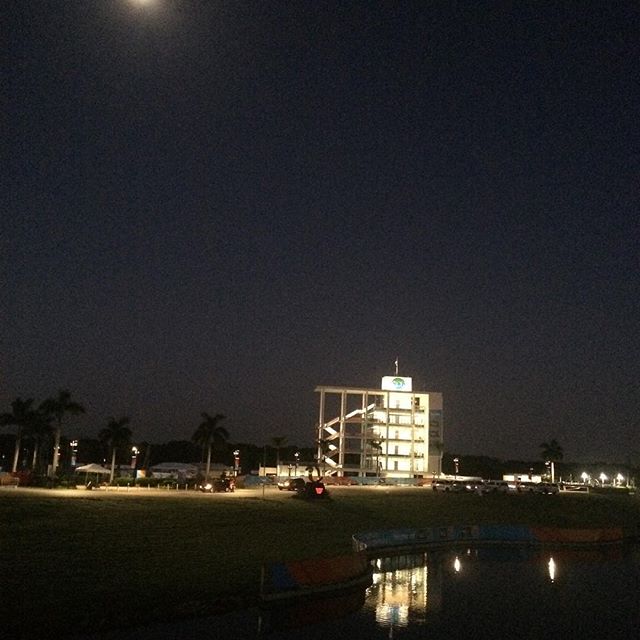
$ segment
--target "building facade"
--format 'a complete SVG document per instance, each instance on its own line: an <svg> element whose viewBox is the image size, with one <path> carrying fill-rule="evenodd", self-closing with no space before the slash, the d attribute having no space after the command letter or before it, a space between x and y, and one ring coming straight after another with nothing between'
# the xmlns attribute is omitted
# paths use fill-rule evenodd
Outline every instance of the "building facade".
<svg viewBox="0 0 640 640"><path fill-rule="evenodd" d="M441 393L412 391L412 378L395 375L382 377L381 389L319 386L314 390L319 394L319 417L317 429L318 458L324 465L325 475L392 478L419 478L441 473L443 447L443 399Z"/></svg>

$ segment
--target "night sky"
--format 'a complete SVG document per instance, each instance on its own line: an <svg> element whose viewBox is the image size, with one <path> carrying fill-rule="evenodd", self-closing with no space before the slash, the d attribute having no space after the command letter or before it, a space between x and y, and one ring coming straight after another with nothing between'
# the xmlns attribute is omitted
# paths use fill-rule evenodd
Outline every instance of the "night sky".
<svg viewBox="0 0 640 640"><path fill-rule="evenodd" d="M2 5L2 96L0 401L4 412L15 396L43 398L67 387L88 411L66 431L94 437L110 416L130 415L135 440L190 439L203 411L224 413L232 441L262 444L279 435L302 447L313 443L318 384L377 387L399 356L400 374L414 377L414 389L444 393L446 450L509 457L538 458L540 442L556 437L569 460L625 460L638 453L640 360L639 190L640 182L640 8L637 2L371 2L175 0L3 0Z"/></svg>

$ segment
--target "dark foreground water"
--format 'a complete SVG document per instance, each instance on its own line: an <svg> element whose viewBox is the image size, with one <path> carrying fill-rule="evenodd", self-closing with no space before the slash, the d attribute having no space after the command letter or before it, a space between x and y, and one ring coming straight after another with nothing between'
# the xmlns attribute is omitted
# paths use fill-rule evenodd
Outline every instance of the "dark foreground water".
<svg viewBox="0 0 640 640"><path fill-rule="evenodd" d="M535 550L512 548L469 548L381 558L376 561L372 585L367 589L305 603L299 606L266 611L250 610L225 616L91 637L109 640L156 640L238 638L254 638L323 640L400 638L413 640L502 638L548 640L559 638L574 640L623 638L629 640L640 638L640 553L638 548L608 547L604 548Z"/></svg>

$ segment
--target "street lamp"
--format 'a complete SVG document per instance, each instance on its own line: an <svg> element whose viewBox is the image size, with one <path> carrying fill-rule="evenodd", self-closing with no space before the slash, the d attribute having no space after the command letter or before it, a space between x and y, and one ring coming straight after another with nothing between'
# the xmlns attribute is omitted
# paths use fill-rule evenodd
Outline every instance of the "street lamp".
<svg viewBox="0 0 640 640"><path fill-rule="evenodd" d="M585 485L589 479L589 475L585 472L582 472L581 477L582 480Z"/></svg>
<svg viewBox="0 0 640 640"><path fill-rule="evenodd" d="M296 452L294 453L295 463L295 471L294 475L296 475L297 477L298 472L298 468L300 452Z"/></svg>
<svg viewBox="0 0 640 640"><path fill-rule="evenodd" d="M457 480L457 477L459 469L459 458L456 457L453 459L455 471L455 477Z"/></svg>
<svg viewBox="0 0 640 640"><path fill-rule="evenodd" d="M549 577L551 582L555 582L556 572L556 564L552 556L549 560L548 563L548 569Z"/></svg>
<svg viewBox="0 0 640 640"><path fill-rule="evenodd" d="M607 475L603 472L602 471L599 477L600 480L602 485L604 485L604 484L608 479Z"/></svg>
<svg viewBox="0 0 640 640"><path fill-rule="evenodd" d="M552 483L555 482L555 471L554 462L553 460L549 460L544 463L547 467L549 476Z"/></svg>
<svg viewBox="0 0 640 640"><path fill-rule="evenodd" d="M74 467L76 466L77 454L78 444L78 440L73 439L75 440L70 441L71 455L71 466Z"/></svg>
<svg viewBox="0 0 640 640"><path fill-rule="evenodd" d="M233 451L234 459L234 476L238 476L239 471L240 455L240 451L241 450L237 449Z"/></svg>
<svg viewBox="0 0 640 640"><path fill-rule="evenodd" d="M133 476L134 482L136 478L136 463L138 460L138 454L139 452L138 447L131 447L131 473Z"/></svg>

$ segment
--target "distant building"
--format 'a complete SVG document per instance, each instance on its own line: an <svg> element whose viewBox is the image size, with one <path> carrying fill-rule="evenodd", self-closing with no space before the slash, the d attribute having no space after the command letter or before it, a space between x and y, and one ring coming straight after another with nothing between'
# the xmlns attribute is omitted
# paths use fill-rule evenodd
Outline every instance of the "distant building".
<svg viewBox="0 0 640 640"><path fill-rule="evenodd" d="M401 478L418 478L441 473L443 446L443 399L441 393L412 391L412 378L395 375L382 377L381 389L323 386L318 386L315 390L319 395L319 419L317 428L318 458L325 466L324 475Z"/></svg>
<svg viewBox="0 0 640 640"><path fill-rule="evenodd" d="M155 465L150 468L150 471L153 477L162 479L173 478L181 478L190 479L195 478L198 472L198 468L196 465L178 462L164 462Z"/></svg>

